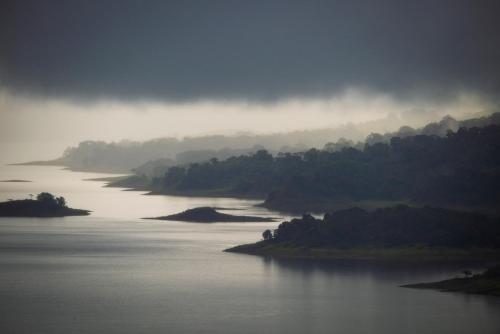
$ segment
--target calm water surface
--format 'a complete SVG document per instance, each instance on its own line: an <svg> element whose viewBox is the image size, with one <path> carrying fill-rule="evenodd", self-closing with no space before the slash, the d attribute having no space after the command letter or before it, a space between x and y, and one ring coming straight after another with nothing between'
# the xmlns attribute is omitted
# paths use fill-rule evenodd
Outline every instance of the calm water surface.
<svg viewBox="0 0 500 334"><path fill-rule="evenodd" d="M275 227L278 223L236 223L202 224L143 220L139 218L174 213L197 206L205 205L245 209L234 213L283 217L277 213L254 207L255 201L218 198L192 198L161 196L145 196L139 192L103 187L103 182L83 180L107 175L65 171L55 167L15 166L0 166L0 179L30 179L33 183L0 183L0 200L23 198L44 190L65 196L71 207L93 210L92 216L41 219L35 218L0 218L0 333L357 333L500 333L500 298L400 288L400 284L441 279L456 275L464 268L481 269L485 264L471 263L402 263L353 261L315 262L270 260L252 256L224 253L223 249L238 244L258 240L263 229Z"/></svg>

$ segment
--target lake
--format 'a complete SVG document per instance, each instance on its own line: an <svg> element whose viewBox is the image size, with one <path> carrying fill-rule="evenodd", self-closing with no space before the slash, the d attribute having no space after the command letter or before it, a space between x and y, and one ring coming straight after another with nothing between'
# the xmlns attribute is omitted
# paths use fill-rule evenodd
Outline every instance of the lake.
<svg viewBox="0 0 500 334"><path fill-rule="evenodd" d="M360 333L500 333L500 298L401 288L402 284L436 280L457 276L464 269L482 270L486 263L430 262L405 263L382 261L311 261L273 260L247 255L221 252L228 247L258 240L263 230L276 227L279 223L228 223L206 224L144 220L140 218L171 214L199 206L215 206L242 209L226 213L290 218L277 213L253 206L259 201L222 198L195 198L164 196L146 196L141 192L103 187L104 182L84 180L108 175L104 174L72 172L51 166L0 166L0 180L25 179L33 181L29 183L0 183L0 200L25 198L43 191L64 196L70 207L93 210L88 217L46 218L0 218L0 328L3 333Z"/></svg>

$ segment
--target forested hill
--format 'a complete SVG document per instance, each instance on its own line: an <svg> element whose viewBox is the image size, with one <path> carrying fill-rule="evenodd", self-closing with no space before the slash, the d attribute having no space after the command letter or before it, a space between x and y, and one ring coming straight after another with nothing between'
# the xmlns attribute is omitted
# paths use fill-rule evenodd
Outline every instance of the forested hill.
<svg viewBox="0 0 500 334"><path fill-rule="evenodd" d="M491 218L475 213L470 213L431 207L414 208L402 205L370 211L354 208L325 214L323 219L317 219L309 215L280 224L274 232L268 230L263 233L264 240L253 244L237 246L228 251L276 256L322 257L326 258L342 255L357 256L398 256L407 259L418 257L491 257L498 256L500 249L500 226L498 218Z"/></svg>
<svg viewBox="0 0 500 334"><path fill-rule="evenodd" d="M30 164L51 164L62 165L74 170L105 172L129 172L133 169L139 167L138 172L143 172L149 168L142 165L152 160L161 160L152 167L158 167L169 166L186 162L206 161L213 157L226 157L232 153L236 155L257 151L258 147L273 151L286 151L291 152L302 151L312 147L322 147L326 142L345 137L361 140L367 135L357 130L354 125L347 125L342 127L313 130L307 130L273 134L258 135L254 134L212 135L193 137L187 137L180 139L173 137L158 138L142 142L134 141L107 142L101 141L83 141L78 146L67 148L61 157L52 161L34 162Z"/></svg>
<svg viewBox="0 0 500 334"><path fill-rule="evenodd" d="M500 124L500 113L495 113L487 116L474 118L466 120L456 120L448 116L437 122L430 123L423 127L415 129L408 126L401 127L398 131L384 133L389 129L393 129L402 124L403 120L393 115L384 119L358 124L348 124L334 128L297 131L285 133L253 135L249 134L241 134L229 136L217 135L194 137L187 137L180 139L171 137L160 138L142 142L128 141L114 142L92 141L85 141L74 147L68 147L61 158L51 161L34 162L30 164L50 164L63 165L74 170L105 172L129 172L134 168L137 175L156 176L162 175L170 166L207 161L214 157L220 160L233 156L252 153L264 148L270 152L297 152L315 148L336 151L348 146L363 149L363 140L370 144L381 142L386 143L393 137L406 137L420 134L429 135L445 136L448 131L455 131L460 127L485 126L495 124ZM385 134L369 134L374 131L378 131Z"/></svg>
<svg viewBox="0 0 500 334"><path fill-rule="evenodd" d="M300 203L311 202L323 202L336 199L351 200L406 200L437 205L494 205L500 202L500 126L493 125L482 128L461 128L455 133L451 132L445 137L419 135L404 138L394 137L387 143L366 144L364 150L349 148L336 152L312 149L301 153L283 153L275 157L263 150L249 156L232 157L223 161L212 160L206 163L192 164L187 167L171 167L164 177L154 179L152 186L155 192L186 194L211 194L241 196L267 196L266 205L273 208L289 211L292 207L300 211Z"/></svg>

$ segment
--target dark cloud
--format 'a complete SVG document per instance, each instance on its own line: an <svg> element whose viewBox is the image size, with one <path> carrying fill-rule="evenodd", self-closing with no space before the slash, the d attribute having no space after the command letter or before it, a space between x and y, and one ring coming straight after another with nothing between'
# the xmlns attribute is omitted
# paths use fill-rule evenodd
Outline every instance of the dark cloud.
<svg viewBox="0 0 500 334"><path fill-rule="evenodd" d="M145 98L184 100L203 98L238 98L264 100L293 96L328 95L353 86L405 96L418 95L441 97L461 89L476 91L494 97L500 89L499 1L438 1L124 1L50 1L19 1L3 1L0 10L0 83L10 89L54 96Z"/></svg>

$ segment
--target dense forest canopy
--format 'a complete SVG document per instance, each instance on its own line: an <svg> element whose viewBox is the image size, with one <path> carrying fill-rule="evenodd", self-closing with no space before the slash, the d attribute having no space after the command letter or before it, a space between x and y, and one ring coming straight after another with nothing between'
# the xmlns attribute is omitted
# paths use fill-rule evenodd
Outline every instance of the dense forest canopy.
<svg viewBox="0 0 500 334"><path fill-rule="evenodd" d="M355 208L325 214L324 219L317 219L309 215L286 222L281 223L277 229L266 239L272 243L285 243L290 246L351 248L352 247L377 247L384 248L417 246L459 248L465 249L473 247L492 248L500 248L500 226L499 222L479 214L456 211L430 207L416 208L400 205L394 207L379 209L371 212Z"/></svg>
<svg viewBox="0 0 500 334"><path fill-rule="evenodd" d="M185 167L172 166L163 177L154 179L152 188L160 192L181 192L208 191L239 195L268 195L269 202L285 197L333 198L364 199L409 199L424 203L448 203L461 204L498 203L500 198L500 126L488 126L483 128L461 128L455 133L451 132L445 137L420 135L403 138L393 137L389 143L366 144L363 151L348 147L336 152L312 149L302 153L282 153L274 157L263 149L252 155L233 157L223 161L214 160Z"/></svg>

